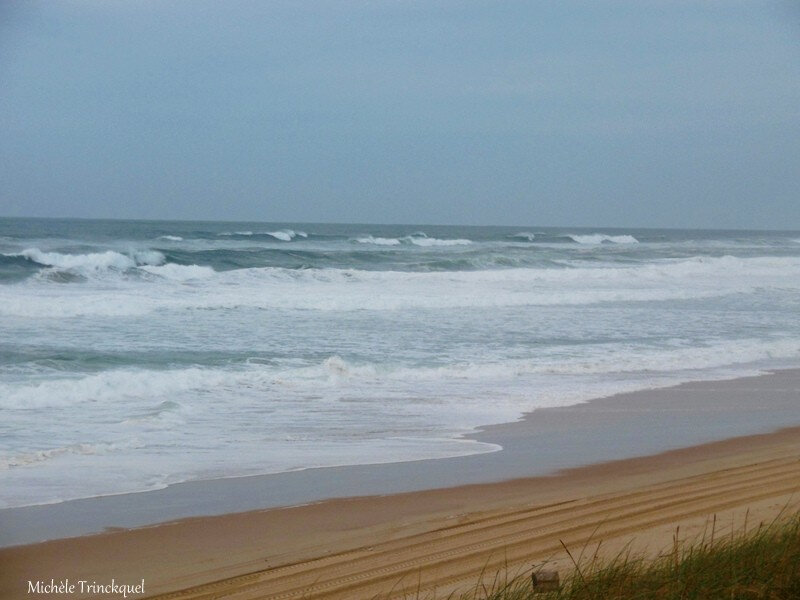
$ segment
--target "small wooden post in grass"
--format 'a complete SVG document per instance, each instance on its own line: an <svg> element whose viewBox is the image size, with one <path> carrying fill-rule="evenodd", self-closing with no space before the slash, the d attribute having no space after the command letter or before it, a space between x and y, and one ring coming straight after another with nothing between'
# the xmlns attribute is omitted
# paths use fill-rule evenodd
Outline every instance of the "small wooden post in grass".
<svg viewBox="0 0 800 600"><path fill-rule="evenodd" d="M557 571L536 571L532 573L532 585L534 593L540 593L554 591L558 590L560 585L559 576Z"/></svg>

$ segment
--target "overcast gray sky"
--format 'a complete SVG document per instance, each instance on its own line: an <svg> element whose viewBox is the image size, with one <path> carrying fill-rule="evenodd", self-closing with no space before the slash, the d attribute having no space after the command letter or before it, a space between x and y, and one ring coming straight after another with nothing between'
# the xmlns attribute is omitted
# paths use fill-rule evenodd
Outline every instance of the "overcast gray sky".
<svg viewBox="0 0 800 600"><path fill-rule="evenodd" d="M7 0L0 5L0 215L343 222L755 228L800 228L800 2L637 0L623 2L519 1L193 1Z"/></svg>

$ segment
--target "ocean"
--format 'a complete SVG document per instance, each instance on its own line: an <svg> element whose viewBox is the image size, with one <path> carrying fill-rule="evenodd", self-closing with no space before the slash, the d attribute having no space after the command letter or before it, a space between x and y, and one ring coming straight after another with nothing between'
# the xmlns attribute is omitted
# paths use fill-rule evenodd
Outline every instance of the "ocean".
<svg viewBox="0 0 800 600"><path fill-rule="evenodd" d="M323 466L409 461L495 451L498 446L462 437L483 425L513 421L537 407L565 406L620 392L667 386L684 381L735 377L800 364L800 232L330 224L0 219L0 508L162 488L176 482L280 472Z"/></svg>

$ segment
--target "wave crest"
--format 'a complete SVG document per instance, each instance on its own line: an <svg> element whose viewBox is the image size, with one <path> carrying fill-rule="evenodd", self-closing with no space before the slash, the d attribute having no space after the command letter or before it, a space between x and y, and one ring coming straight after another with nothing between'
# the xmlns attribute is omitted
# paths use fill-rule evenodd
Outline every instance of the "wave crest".
<svg viewBox="0 0 800 600"><path fill-rule="evenodd" d="M421 232L407 236L396 238L375 237L370 235L354 238L354 241L358 243L388 246L396 246L404 244L410 244L422 247L470 245L472 241L468 239L447 239L431 238Z"/></svg>
<svg viewBox="0 0 800 600"><path fill-rule="evenodd" d="M17 254L10 254L5 256L20 256L38 264L45 266L68 270L85 271L95 271L113 269L121 271L130 269L142 265L159 265L165 263L165 257L161 252L150 250L133 252L129 255L109 250L104 252L81 254L68 254L56 252L45 252L37 248L29 248Z"/></svg>
<svg viewBox="0 0 800 600"><path fill-rule="evenodd" d="M611 235L596 233L583 235L575 234L568 234L567 236L577 243L594 245L604 243L627 244L634 244L639 243L639 240L630 235Z"/></svg>
<svg viewBox="0 0 800 600"><path fill-rule="evenodd" d="M279 240L288 242L298 237L303 238L307 238L308 234L302 231L296 231L289 229L284 229L282 230L269 232L265 232L265 234L273 237Z"/></svg>
<svg viewBox="0 0 800 600"><path fill-rule="evenodd" d="M308 233L301 231L297 231L290 229L282 229L282 230L258 232L250 231L223 232L216 235L226 237L247 237L268 236L278 240L288 242L298 238L308 238Z"/></svg>
<svg viewBox="0 0 800 600"><path fill-rule="evenodd" d="M400 245L402 243L399 238L395 238L373 237L372 235L356 238L353 240L358 243L367 244L381 245L388 246Z"/></svg>
<svg viewBox="0 0 800 600"><path fill-rule="evenodd" d="M39 274L39 279L60 283L82 282L91 276L97 276L105 272L128 272L134 270L174 281L184 281L194 279L206 279L214 275L215 270L208 266L175 264L166 262L166 255L154 250L133 251L128 255L109 250L104 252L80 254L69 254L57 252L45 252L37 248L29 248L20 253L3 256L25 260L45 268Z"/></svg>

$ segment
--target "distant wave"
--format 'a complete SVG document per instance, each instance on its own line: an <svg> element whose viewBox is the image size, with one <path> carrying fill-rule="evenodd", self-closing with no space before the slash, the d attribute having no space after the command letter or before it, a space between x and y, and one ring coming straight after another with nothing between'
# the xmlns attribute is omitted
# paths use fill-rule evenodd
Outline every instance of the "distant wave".
<svg viewBox="0 0 800 600"><path fill-rule="evenodd" d="M277 231L269 232L265 232L265 234L273 237L282 241L290 241L298 237L303 238L307 238L308 234L302 231L296 231L289 229L285 229Z"/></svg>
<svg viewBox="0 0 800 600"><path fill-rule="evenodd" d="M536 233L525 231L506 236L506 240L534 242L538 244L552 244L575 243L587 245L610 244L634 244L639 243L638 239L631 235L613 235L598 233L587 234L547 233Z"/></svg>
<svg viewBox="0 0 800 600"><path fill-rule="evenodd" d="M370 235L354 238L354 241L359 243L388 246L395 246L403 244L411 244L422 247L467 245L472 244L472 241L467 239L446 239L430 238L422 232L417 233L407 236L396 238L375 237Z"/></svg>
<svg viewBox="0 0 800 600"><path fill-rule="evenodd" d="M409 240L412 244L420 246L449 246L468 245L472 244L472 241L467 239L445 239L414 237L410 237Z"/></svg>
<svg viewBox="0 0 800 600"><path fill-rule="evenodd" d="M354 241L364 244L369 244L390 246L399 245L403 242L398 238L394 238L374 237L370 235L368 236L360 237L355 239Z"/></svg>
<svg viewBox="0 0 800 600"><path fill-rule="evenodd" d="M639 240L630 235L611 235L596 233L583 235L575 234L568 234L567 237L580 244L598 244L605 243L628 244L634 244L639 243Z"/></svg>
<svg viewBox="0 0 800 600"><path fill-rule="evenodd" d="M183 241L184 238L180 236L168 235L163 235L158 237L158 239L170 241Z"/></svg>
<svg viewBox="0 0 800 600"><path fill-rule="evenodd" d="M301 231L297 231L289 229L283 229L283 230L259 232L247 231L223 232L218 234L218 236L233 237L241 236L242 237L269 236L278 240L288 242L296 238L308 238L308 233Z"/></svg>

